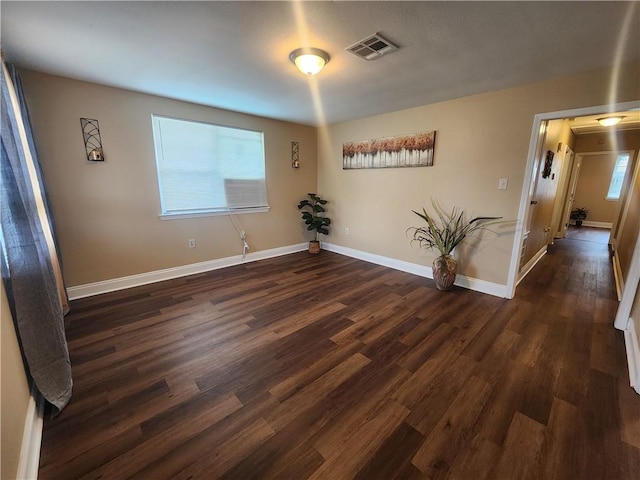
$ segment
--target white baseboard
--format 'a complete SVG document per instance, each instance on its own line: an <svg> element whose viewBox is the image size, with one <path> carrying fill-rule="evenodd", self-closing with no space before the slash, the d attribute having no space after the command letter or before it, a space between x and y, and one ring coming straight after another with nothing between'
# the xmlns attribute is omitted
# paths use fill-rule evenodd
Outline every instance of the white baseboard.
<svg viewBox="0 0 640 480"><path fill-rule="evenodd" d="M194 274L200 273L235 265L290 254L308 249L308 243L302 243L248 254L244 260L241 255L176 267L71 287L67 289L70 300L101 294ZM420 276L428 278L434 278L431 267L412 263L340 246L322 242L322 247L326 250ZM455 284L461 287L507 299L507 286L474 278L458 275Z"/></svg>
<svg viewBox="0 0 640 480"><path fill-rule="evenodd" d="M44 403L42 398L33 386L30 398L25 423L16 478L21 479L37 479L38 473L43 425L43 417Z"/></svg>
<svg viewBox="0 0 640 480"><path fill-rule="evenodd" d="M622 297L622 293L624 290L624 279L621 268L617 251L614 251L612 258L614 277L618 301L620 301Z"/></svg>
<svg viewBox="0 0 640 480"><path fill-rule="evenodd" d="M324 242L323 241L322 246L323 249L361 260L402 271L416 275L432 279L433 275L432 268L430 267L387 257ZM457 275L455 285L472 290L491 295L503 298L507 298L507 286L461 275Z"/></svg>
<svg viewBox="0 0 640 480"><path fill-rule="evenodd" d="M612 223L610 222L587 221L586 221L587 220L583 221L582 225L588 227L593 227L597 228L610 229L612 228Z"/></svg>
<svg viewBox="0 0 640 480"><path fill-rule="evenodd" d="M516 285L518 285L535 266L542 258L547 252L547 245L544 245L523 267L519 275Z"/></svg>
<svg viewBox="0 0 640 480"><path fill-rule="evenodd" d="M309 247L307 243L293 245L249 253L244 259L240 255L191 264L154 271L82 285L70 287L66 290L70 300L72 300L153 283L214 270L231 266L289 254L305 250Z"/></svg>
<svg viewBox="0 0 640 480"><path fill-rule="evenodd" d="M630 384L639 395L640 393L640 340L635 329L635 324L632 318L629 318L628 325L624 332L629 374L630 378Z"/></svg>

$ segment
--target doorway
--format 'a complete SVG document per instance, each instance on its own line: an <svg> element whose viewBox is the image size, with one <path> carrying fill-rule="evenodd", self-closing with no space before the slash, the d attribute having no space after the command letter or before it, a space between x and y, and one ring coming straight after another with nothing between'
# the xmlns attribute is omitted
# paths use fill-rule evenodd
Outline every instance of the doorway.
<svg viewBox="0 0 640 480"><path fill-rule="evenodd" d="M571 218L571 213L573 209L575 197L575 193L580 172L582 157L579 155L572 158L570 164L570 177L565 196L563 200L563 206L562 221L557 232L557 236L560 238L564 238L567 234L567 233Z"/></svg>
<svg viewBox="0 0 640 480"><path fill-rule="evenodd" d="M527 220L518 224L514 240L507 288L510 299L515 295L517 284L526 273L520 275L523 256L529 242L531 221L534 217L536 208L540 205L539 201L535 198L537 185L541 176L540 169L547 157L547 153L551 151L554 155L562 152L561 144L555 149L541 147L541 139L545 139L550 121L597 115L604 115L616 112L640 109L640 100L612 105L604 105L535 115L534 119L524 180L526 187L522 189L518 218ZM563 160L572 161L575 165L575 160L571 160L571 153L565 150ZM540 259L546 251L545 246L536 253ZM549 236L551 241L554 235L549 225ZM620 218L618 214L616 221Z"/></svg>
<svg viewBox="0 0 640 480"><path fill-rule="evenodd" d="M524 225L523 243L518 274L518 281L522 280L546 253L548 245L553 243L554 239L563 236L564 224L563 220L564 202L565 196L572 200L575 187L575 182L568 188L568 178L573 174L575 180L577 170L573 165L573 155L574 136L569 119L554 119L541 122L529 190L529 203Z"/></svg>

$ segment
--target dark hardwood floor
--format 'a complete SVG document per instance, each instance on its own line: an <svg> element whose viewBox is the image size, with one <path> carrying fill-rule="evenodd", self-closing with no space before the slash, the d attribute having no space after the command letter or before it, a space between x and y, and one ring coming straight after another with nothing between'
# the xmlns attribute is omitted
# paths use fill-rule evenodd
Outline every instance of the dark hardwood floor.
<svg viewBox="0 0 640 480"><path fill-rule="evenodd" d="M566 233L566 238L576 240L588 241L598 243L607 244L611 233L610 229L606 228L588 227L584 226L578 227L570 225Z"/></svg>
<svg viewBox="0 0 640 480"><path fill-rule="evenodd" d="M622 334L611 326L617 306L606 244L569 239L557 241L521 285L512 301L457 288L447 293L436 291L433 281L324 251L318 257L300 253L72 302L72 313L66 318L75 385L72 401L59 417L45 422L39 475L41 479L109 478L174 479L470 479L637 479L640 474L640 398L629 386Z"/></svg>

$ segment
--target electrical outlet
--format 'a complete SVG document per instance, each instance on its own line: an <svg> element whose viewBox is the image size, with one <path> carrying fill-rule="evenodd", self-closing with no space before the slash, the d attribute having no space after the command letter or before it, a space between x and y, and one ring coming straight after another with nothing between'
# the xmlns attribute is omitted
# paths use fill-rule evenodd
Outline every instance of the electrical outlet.
<svg viewBox="0 0 640 480"><path fill-rule="evenodd" d="M344 233L347 237L349 235L350 231L351 230L347 227L345 227L344 229Z"/></svg>
<svg viewBox="0 0 640 480"><path fill-rule="evenodd" d="M189 239L188 242L188 247L191 248L195 248L196 246L196 240L194 239Z"/></svg>

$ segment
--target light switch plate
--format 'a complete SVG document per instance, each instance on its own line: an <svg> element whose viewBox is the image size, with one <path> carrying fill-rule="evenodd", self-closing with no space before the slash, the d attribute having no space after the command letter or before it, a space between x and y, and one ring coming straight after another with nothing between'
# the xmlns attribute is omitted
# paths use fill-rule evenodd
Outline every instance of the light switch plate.
<svg viewBox="0 0 640 480"><path fill-rule="evenodd" d="M501 190L506 190L508 185L508 179L506 178L500 178L498 184L498 189Z"/></svg>

